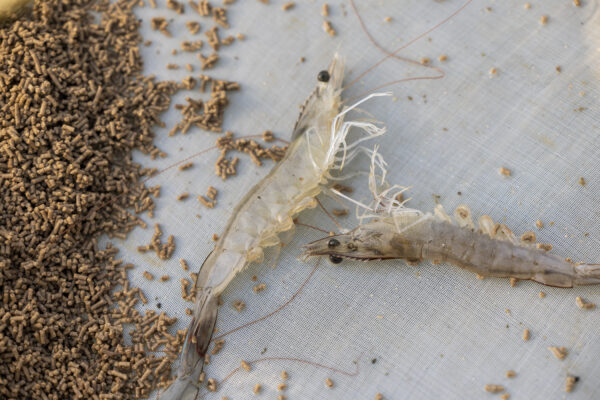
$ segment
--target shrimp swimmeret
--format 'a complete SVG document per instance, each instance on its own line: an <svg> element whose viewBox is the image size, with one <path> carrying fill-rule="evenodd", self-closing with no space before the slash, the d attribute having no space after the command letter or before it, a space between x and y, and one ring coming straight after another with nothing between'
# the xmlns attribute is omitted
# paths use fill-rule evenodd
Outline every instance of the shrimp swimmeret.
<svg viewBox="0 0 600 400"><path fill-rule="evenodd" d="M383 163L376 160L374 151L369 184L376 201L369 205L358 205L368 211L360 218L370 220L347 233L323 238L305 246L304 257L328 256L332 262L338 263L345 259L361 260L404 259L410 262L428 260L434 263L450 263L466 269L481 276L511 278L535 281L545 285L566 288L584 285L600 284L600 264L575 263L545 251L549 247L529 242L535 240L533 235L529 235L530 241L519 240L504 224L495 223L486 214L478 220L479 229L475 228L469 208L463 205L458 207L454 213L455 221L438 205L433 214L405 207L403 203L396 200L396 195L405 189L396 185L378 194L375 179L375 164L384 169Z"/></svg>
<svg viewBox="0 0 600 400"><path fill-rule="evenodd" d="M263 248L280 244L279 233L291 230L294 226L293 217L304 209L316 207L316 197L321 191L324 184L331 178L330 169L340 169L360 151L358 144L364 140L382 135L386 130L371 123L354 121L343 122L345 114L370 98L388 94L373 94L340 112L344 63L336 54L327 71L319 72L317 87L305 102L292 135L292 141L284 157L265 178L253 187L235 208L215 248L203 263L199 274L193 316L182 352L177 380L161 395L161 399L195 399L198 393L198 378L203 369L204 358L212 336L217 316L219 296L236 275L251 262L260 262L263 258ZM366 135L350 144L346 143L346 136L352 127L360 128Z"/></svg>

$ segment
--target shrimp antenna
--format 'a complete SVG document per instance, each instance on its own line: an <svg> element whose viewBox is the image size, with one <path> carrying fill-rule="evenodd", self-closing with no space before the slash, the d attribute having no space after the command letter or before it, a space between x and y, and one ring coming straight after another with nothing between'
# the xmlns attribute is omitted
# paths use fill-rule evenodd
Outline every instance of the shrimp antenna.
<svg viewBox="0 0 600 400"><path fill-rule="evenodd" d="M474 0L467 0L463 5L449 16L431 28L397 49L390 53L389 53L374 41L372 37L365 28L361 18L359 18L361 25L375 46L388 54L368 68L356 78L349 83L344 89L351 87L367 74L379 66L388 59L394 57L410 62L417 63L413 60L405 59L405 58L397 56L397 53L411 45L447 22L459 13L470 4ZM410 80L425 79L440 79L435 77L420 77L416 78L406 78ZM407 80L401 80L390 83L391 84L396 84ZM351 3L355 11L357 10L352 0ZM443 73L439 68L438 70Z"/></svg>
<svg viewBox="0 0 600 400"><path fill-rule="evenodd" d="M315 264L313 268L308 276L304 281L299 288L284 304L280 306L276 309L268 314L228 331L221 334L215 337L211 340L213 341L220 339L233 333L237 331L255 324L264 320L270 317L279 312L289 305L301 292L308 283L316 271L320 263L320 258Z"/></svg>

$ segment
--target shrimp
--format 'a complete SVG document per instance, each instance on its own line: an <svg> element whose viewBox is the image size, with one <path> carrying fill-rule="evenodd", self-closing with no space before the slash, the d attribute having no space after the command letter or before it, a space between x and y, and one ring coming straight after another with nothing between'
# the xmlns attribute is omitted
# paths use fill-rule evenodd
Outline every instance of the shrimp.
<svg viewBox="0 0 600 400"><path fill-rule="evenodd" d="M331 178L330 171L334 169L341 170L345 163L361 152L360 142L384 134L386 129L369 122L343 121L345 114L370 98L389 94L374 93L341 111L342 82L344 74L344 61L336 54L328 69L318 73L318 85L302 106L302 110L293 130L292 141L284 157L263 180L256 184L236 206L214 250L208 255L201 268L197 282L196 297L192 319L181 355L181 360L177 379L161 397L169 399L194 399L198 392L197 382L203 367L204 358L212 336L217 316L219 296L238 273L250 263L263 261L263 248L277 245L281 242L277 234L294 229L293 217L304 209L313 208L317 205L315 197L321 192L324 184ZM345 141L348 133L352 127L360 128L366 135L350 144Z"/></svg>
<svg viewBox="0 0 600 400"><path fill-rule="evenodd" d="M535 237L531 234L522 237L529 240L520 240L503 224L494 223L490 216L485 215L479 218L477 230L472 220L469 207L462 205L456 209L454 222L439 204L433 213L424 213L418 210L405 207L404 202L397 201L396 196L406 189L396 185L377 194L374 170L378 165L383 171L385 162L373 151L369 186L375 198L371 205L357 204L368 211L359 218L369 220L348 233L332 236L315 241L304 247L304 257L319 256L329 256L330 262L339 263L346 259L366 261L388 259L403 259L411 263L428 260L434 263L450 263L485 277L515 278L521 280L530 280L549 286L568 288L576 286L600 284L600 264L575 263L545 251L550 247L529 242Z"/></svg>

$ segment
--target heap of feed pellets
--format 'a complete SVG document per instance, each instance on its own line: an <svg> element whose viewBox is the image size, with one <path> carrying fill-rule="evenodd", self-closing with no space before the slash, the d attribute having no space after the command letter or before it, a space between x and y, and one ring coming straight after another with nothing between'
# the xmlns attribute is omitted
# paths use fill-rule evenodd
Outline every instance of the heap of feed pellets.
<svg viewBox="0 0 600 400"><path fill-rule="evenodd" d="M187 331L169 329L177 320L150 308L142 290L131 286L126 272L134 266L116 257L118 250L110 244L102 250L97 242L101 235L123 238L136 226L147 227L139 215L145 212L151 219L160 187L146 188L143 182L155 172L132 162L132 150L138 150L154 158L167 156L153 145L153 126L165 126L158 117L169 108L171 97L178 89L194 90L195 81L157 82L152 76L143 76L139 46L143 41L139 31L141 23L132 10L140 1L74 0L36 0L31 14L4 23L0 28L0 244L0 398L6 399L116 399L145 398L157 388L167 387L173 379L171 365L177 358ZM219 133L227 103L226 91L240 89L236 82L219 81L200 75L200 91L210 82L212 97L207 101L188 100L189 105L179 107L185 119L172 130L186 132L192 125ZM245 152L259 165L261 158L280 159L286 148L274 146L267 150L253 140L235 139L230 132L217 140L221 152L215 171L223 178L236 173L237 158L228 161L226 154L231 151ZM162 258L169 258L175 247L171 240L155 249ZM223 27L225 19L224 8L213 8L213 20ZM266 142L274 139L268 131L263 136ZM125 342L123 334L129 334L132 343ZM208 8L207 1L198 3Z"/></svg>
<svg viewBox="0 0 600 400"><path fill-rule="evenodd" d="M139 21L132 12L132 2L101 3L82 0L45 0L35 4L32 15L2 26L0 32L0 225L0 399L64 399L143 398L158 386L166 386L171 380L170 364L176 357L185 332L170 333L168 329L176 320L151 310L141 313L135 309L136 303L147 303L142 291L129 285L126 272L131 266L116 258L117 250L110 246L100 250L97 239L104 233L122 235L144 222L128 210L153 201L140 179L150 173L131 161L131 152L135 149L155 156L161 153L153 144L152 126L160 123L159 114L167 109L177 85L171 82L158 82L141 74ZM125 345L123 336L125 323L131 324L132 345ZM92 10L102 12L99 23L94 22Z"/></svg>

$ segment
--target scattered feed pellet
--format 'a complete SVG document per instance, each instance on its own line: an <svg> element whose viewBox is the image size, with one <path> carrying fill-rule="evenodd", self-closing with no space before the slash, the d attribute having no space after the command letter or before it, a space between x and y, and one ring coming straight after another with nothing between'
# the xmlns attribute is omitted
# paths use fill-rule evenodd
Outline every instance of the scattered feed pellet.
<svg viewBox="0 0 600 400"><path fill-rule="evenodd" d="M266 288L266 284L262 283L257 285L256 284L253 288L253 290L256 294L257 293L264 291Z"/></svg>
<svg viewBox="0 0 600 400"><path fill-rule="evenodd" d="M291 1L289 2L287 2L282 5L282 9L283 11L287 11L292 9L296 6L295 2Z"/></svg>
<svg viewBox="0 0 600 400"><path fill-rule="evenodd" d="M549 17L546 15L544 15L540 17L540 24L544 25L547 24Z"/></svg>
<svg viewBox="0 0 600 400"><path fill-rule="evenodd" d="M508 400L510 398L510 394L508 393L504 393L500 395L501 400Z"/></svg>
<svg viewBox="0 0 600 400"><path fill-rule="evenodd" d="M579 377L573 376L567 376L565 384L565 392L569 393L573 391L575 384L579 381Z"/></svg>
<svg viewBox="0 0 600 400"><path fill-rule="evenodd" d="M584 178L585 177L580 177L578 182L581 186L585 186L587 182L586 181Z"/></svg>
<svg viewBox="0 0 600 400"><path fill-rule="evenodd" d="M287 372L288 371L283 370L281 373L281 377L283 380L287 380L289 376Z"/></svg>
<svg viewBox="0 0 600 400"><path fill-rule="evenodd" d="M448 58L446 54L443 54L439 56L438 59L438 60L442 62L447 61Z"/></svg>
<svg viewBox="0 0 600 400"><path fill-rule="evenodd" d="M487 392L494 393L499 393L504 391L505 390L503 386L501 385L490 384L486 384L483 389Z"/></svg>
<svg viewBox="0 0 600 400"><path fill-rule="evenodd" d="M287 384L283 383L279 383L281 384L278 384L277 389L279 391L283 391L287 389Z"/></svg>
<svg viewBox="0 0 600 400"><path fill-rule="evenodd" d="M255 394L259 394L261 392L262 386L259 384L255 384L254 388L253 389L253 393Z"/></svg>
<svg viewBox="0 0 600 400"><path fill-rule="evenodd" d="M146 278L148 280L154 280L154 275L147 271L144 271L143 274L144 278Z"/></svg>
<svg viewBox="0 0 600 400"><path fill-rule="evenodd" d="M530 338L530 331L527 327L526 329L524 329L522 336L523 341L528 341Z"/></svg>
<svg viewBox="0 0 600 400"><path fill-rule="evenodd" d="M542 229L544 225L542 221L541 220L537 220L535 223L535 224L538 229Z"/></svg>
<svg viewBox="0 0 600 400"><path fill-rule="evenodd" d="M551 346L547 348L549 349L548 350L552 352L555 357L560 360L564 360L564 359L568 354L568 352L564 346L556 347L558 346Z"/></svg>
<svg viewBox="0 0 600 400"><path fill-rule="evenodd" d="M502 166L499 170L499 173L502 175L507 176L507 177L512 175L512 173L510 169L503 167ZM491 74L491 71L490 72Z"/></svg>
<svg viewBox="0 0 600 400"><path fill-rule="evenodd" d="M245 309L246 305L242 300L235 300L232 304L233 307L239 312L243 311Z"/></svg>
<svg viewBox="0 0 600 400"><path fill-rule="evenodd" d="M327 387L332 388L334 386L334 382L329 378L326 378L325 383Z"/></svg>
<svg viewBox="0 0 600 400"><path fill-rule="evenodd" d="M336 34L336 32L332 25L330 21L326 20L323 23L323 28L325 32L331 36L335 36Z"/></svg>
<svg viewBox="0 0 600 400"><path fill-rule="evenodd" d="M241 360L241 368L242 368L246 371L251 371L251 367L250 364L245 361L246 360Z"/></svg>
<svg viewBox="0 0 600 400"><path fill-rule="evenodd" d="M512 378L516 376L516 375L515 371L511 370L508 370L506 373L506 377L508 378Z"/></svg>
<svg viewBox="0 0 600 400"><path fill-rule="evenodd" d="M595 308L595 304L590 302L585 302L581 297L577 296L576 298L576 302L577 306L581 309L593 309Z"/></svg>
<svg viewBox="0 0 600 400"><path fill-rule="evenodd" d="M546 296L545 292L540 291L538 295L540 299L541 298L545 298Z"/></svg>

